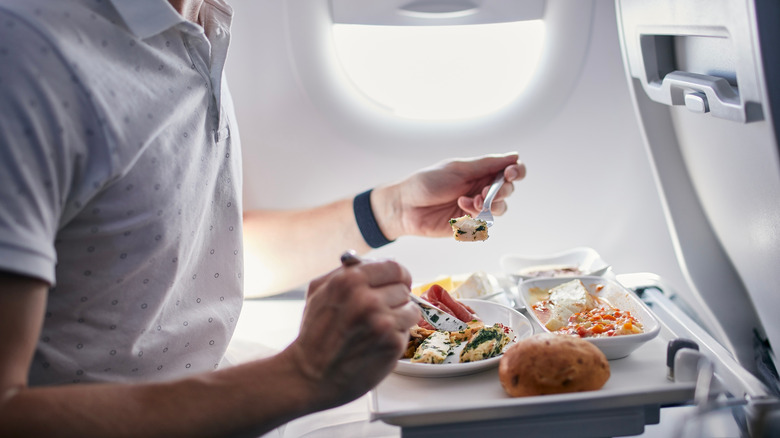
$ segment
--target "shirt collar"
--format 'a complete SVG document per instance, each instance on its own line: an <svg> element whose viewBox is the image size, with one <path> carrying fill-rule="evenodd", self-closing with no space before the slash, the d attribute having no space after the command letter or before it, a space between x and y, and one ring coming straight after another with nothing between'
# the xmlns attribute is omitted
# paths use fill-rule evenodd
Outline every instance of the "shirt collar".
<svg viewBox="0 0 780 438"><path fill-rule="evenodd" d="M164 0L111 0L115 8L131 32L140 39L144 39L162 32L180 23L189 23L182 15L178 13L168 1Z"/></svg>

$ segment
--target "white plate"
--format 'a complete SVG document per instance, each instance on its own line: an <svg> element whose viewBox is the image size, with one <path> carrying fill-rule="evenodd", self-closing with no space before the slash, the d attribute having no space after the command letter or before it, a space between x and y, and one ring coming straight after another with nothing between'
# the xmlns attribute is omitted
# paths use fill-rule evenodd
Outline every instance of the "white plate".
<svg viewBox="0 0 780 438"><path fill-rule="evenodd" d="M412 363L407 359L399 360L394 372L400 374L418 377L446 377L471 374L498 366L499 356L475 362L457 363L460 351L466 344L462 343L448 357L443 364L430 364ZM534 331L532 324L525 316L513 309L498 303L476 299L457 300L470 307L487 327L499 322L509 327L515 332L516 337L513 343L532 335Z"/></svg>
<svg viewBox="0 0 780 438"><path fill-rule="evenodd" d="M579 277L540 278L525 280L519 284L519 294L533 320L546 332L548 331L539 320L531 306L538 302L532 292L535 288L548 290L560 284L576 279L580 279L592 295L606 300L613 306L621 310L630 312L643 326L644 333L600 338L584 338L598 347L609 360L621 358L627 356L638 347L657 336L660 331L660 324L646 305L632 292L615 281L602 277L579 276ZM604 285L602 289L595 291L595 285Z"/></svg>
<svg viewBox="0 0 780 438"><path fill-rule="evenodd" d="M500 261L501 267L505 274L517 281L523 280L519 273L523 270L534 267L557 266L573 266L585 273L591 272L609 266L594 249L587 247L578 247L564 251L547 255L534 256L509 254L502 257Z"/></svg>

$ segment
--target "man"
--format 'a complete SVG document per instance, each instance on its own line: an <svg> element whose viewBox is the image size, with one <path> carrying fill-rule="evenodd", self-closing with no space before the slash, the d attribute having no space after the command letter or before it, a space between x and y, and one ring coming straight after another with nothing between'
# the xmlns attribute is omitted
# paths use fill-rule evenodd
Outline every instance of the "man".
<svg viewBox="0 0 780 438"><path fill-rule="evenodd" d="M448 218L479 211L488 185L499 171L507 180L493 205L497 215L506 211L504 199L526 172L515 154L446 162L356 197L301 212L242 212L240 148L229 93L221 74L229 39L230 8L220 1L108 0L0 0L0 334L0 436L257 436L302 415L342 404L363 395L390 372L420 314L408 301L410 274L393 261L369 261L338 268L338 255L348 248L364 253L404 235L449 236ZM289 286L311 277L299 338L279 355L225 369L217 369L242 306L242 230L278 260L295 260L295 269L285 270Z"/></svg>

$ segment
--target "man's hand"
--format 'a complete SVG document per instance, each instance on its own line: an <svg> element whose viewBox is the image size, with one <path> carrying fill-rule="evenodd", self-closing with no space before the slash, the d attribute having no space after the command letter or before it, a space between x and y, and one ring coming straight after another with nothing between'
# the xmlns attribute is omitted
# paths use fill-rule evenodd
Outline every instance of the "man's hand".
<svg viewBox="0 0 780 438"><path fill-rule="evenodd" d="M507 206L505 200L514 190L513 182L523 179L526 173L525 165L518 161L518 155L514 153L505 155L493 155L471 159L450 160L422 170L395 184L376 188L372 194L372 206L381 229L387 238L392 240L403 235L415 235L433 237L445 237L452 232L448 220L466 214L476 216L482 208L489 187L499 172L504 172L505 181L492 204L493 215L499 216L506 212Z"/></svg>
<svg viewBox="0 0 780 438"><path fill-rule="evenodd" d="M43 319L48 285L38 280L0 274L1 332L13 334L0 350L0 420L0 436L140 436L149 437L258 436L299 416L353 400L368 391L389 373L402 353L408 339L408 329L419 319L419 312L408 299L411 278L408 271L395 262L365 261L350 267L340 268L312 282L299 338L279 355L175 381L131 384L101 383L27 387L27 373Z"/></svg>
<svg viewBox="0 0 780 438"><path fill-rule="evenodd" d="M282 355L290 357L309 385L315 410L328 408L356 399L375 386L392 370L407 344L410 328L419 318L419 311L409 300L411 276L405 268L393 261L365 261L348 267L343 267L315 280L310 284L299 337Z"/></svg>

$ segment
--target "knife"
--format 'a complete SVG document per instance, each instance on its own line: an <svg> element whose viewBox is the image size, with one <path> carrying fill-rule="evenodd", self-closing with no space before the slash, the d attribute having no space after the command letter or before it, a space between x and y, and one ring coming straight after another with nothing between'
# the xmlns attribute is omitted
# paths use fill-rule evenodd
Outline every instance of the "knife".
<svg viewBox="0 0 780 438"><path fill-rule="evenodd" d="M411 293L410 292L410 297L413 302L417 304L421 311L423 319L436 329L446 331L459 331L467 329L468 325L462 321Z"/></svg>
<svg viewBox="0 0 780 438"><path fill-rule="evenodd" d="M409 295L411 300L420 308L423 319L436 329L446 331L459 331L468 328L467 324L430 303L427 302L410 292ZM355 265L362 261L354 250L349 250L341 255L341 262L343 266L347 267Z"/></svg>

